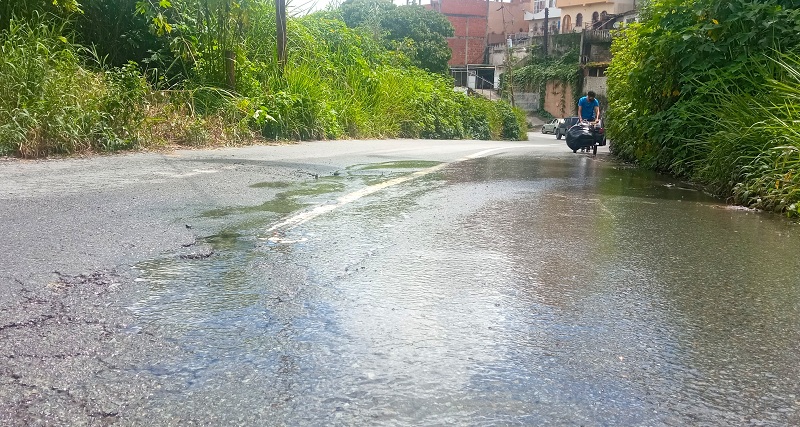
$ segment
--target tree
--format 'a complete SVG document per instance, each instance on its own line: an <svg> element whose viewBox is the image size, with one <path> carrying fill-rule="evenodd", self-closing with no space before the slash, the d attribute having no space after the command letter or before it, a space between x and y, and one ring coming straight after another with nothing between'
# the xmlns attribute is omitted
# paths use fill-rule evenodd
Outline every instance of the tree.
<svg viewBox="0 0 800 427"><path fill-rule="evenodd" d="M346 0L340 7L341 17L349 28L364 27L371 29L376 34L380 34L381 28L381 20L386 16L394 12L397 7L389 0Z"/></svg>
<svg viewBox="0 0 800 427"><path fill-rule="evenodd" d="M36 15L41 16L52 16L65 17L75 13L81 13L80 6L76 0L5 0L0 3L0 30L8 29L9 25L9 21L13 18L27 20Z"/></svg>
<svg viewBox="0 0 800 427"><path fill-rule="evenodd" d="M418 6L395 6L390 0L347 0L340 7L342 18L349 27L363 27L368 29L383 41L388 48L404 53L414 65L435 73L447 73L448 63L452 54L446 39L454 35L454 29L443 14Z"/></svg>
<svg viewBox="0 0 800 427"><path fill-rule="evenodd" d="M455 29L443 14L434 11L428 10L421 6L399 6L395 12L384 17L383 26L387 33L386 38L391 41L400 50L405 52L418 67L437 73L447 73L449 69L448 63L453 53L447 43L446 37L452 37ZM412 43L403 43L411 40Z"/></svg>
<svg viewBox="0 0 800 427"><path fill-rule="evenodd" d="M223 82L228 89L236 89L236 72L237 54L243 41L244 35L251 9L265 3L265 0L141 0L136 3L137 12L149 18L151 22L151 29L156 35L168 37L174 55L185 62L185 70L194 65L194 71L198 72L198 64L202 62L202 71L204 83L218 84Z"/></svg>
<svg viewBox="0 0 800 427"><path fill-rule="evenodd" d="M74 24L79 42L86 46L94 46L99 57L104 58L107 65L116 66L122 66L130 61L147 64L154 67L161 68L171 63L173 59L170 53L167 41L150 31L149 22L145 16L136 13L136 2L131 0L82 0L81 5L83 12L75 17Z"/></svg>

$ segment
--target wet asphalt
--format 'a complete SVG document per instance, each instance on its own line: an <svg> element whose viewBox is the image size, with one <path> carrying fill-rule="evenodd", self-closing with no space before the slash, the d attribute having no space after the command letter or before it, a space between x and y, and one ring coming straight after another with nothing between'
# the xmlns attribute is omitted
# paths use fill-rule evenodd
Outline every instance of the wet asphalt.
<svg viewBox="0 0 800 427"><path fill-rule="evenodd" d="M800 262L792 255L800 245L797 224L772 215L730 207L690 185L615 162L604 146L596 156L571 152L551 135L529 134L529 141L342 141L34 161L0 160L0 425L795 425L800 422L800 346Z"/></svg>
<svg viewBox="0 0 800 427"><path fill-rule="evenodd" d="M150 259L171 258L204 258L214 250L200 240L226 229L228 218L212 212L257 206L278 196L286 186L312 185L357 165L410 160L448 162L482 150L506 147L512 150L537 149L534 142L377 140L369 141L335 141L251 147L92 156L78 158L38 160L0 159L0 340L3 344L0 367L0 425L104 425L122 420L126 408L140 406L158 385L156 380L141 380L127 369L136 364L139 354L175 351L175 345L153 336L127 333L136 320L128 307L146 292L131 266ZM267 219L275 221L301 206L287 206ZM538 149L553 150L546 138Z"/></svg>

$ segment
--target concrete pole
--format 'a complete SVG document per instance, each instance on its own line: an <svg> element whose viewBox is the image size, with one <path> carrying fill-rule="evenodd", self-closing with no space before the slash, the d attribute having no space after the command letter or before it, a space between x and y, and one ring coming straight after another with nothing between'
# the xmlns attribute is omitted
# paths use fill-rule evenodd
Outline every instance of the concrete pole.
<svg viewBox="0 0 800 427"><path fill-rule="evenodd" d="M544 26L544 39L543 44L544 56L547 57L548 53L548 44L549 22L549 7L545 7Z"/></svg>

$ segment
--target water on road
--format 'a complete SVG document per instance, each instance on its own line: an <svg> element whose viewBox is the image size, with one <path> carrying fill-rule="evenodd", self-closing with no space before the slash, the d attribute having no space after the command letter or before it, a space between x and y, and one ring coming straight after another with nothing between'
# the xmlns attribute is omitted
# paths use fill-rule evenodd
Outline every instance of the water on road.
<svg viewBox="0 0 800 427"><path fill-rule="evenodd" d="M538 155L507 151L447 164L420 162L355 165L345 172L292 189L263 205L206 213L229 222L227 230L200 242L213 250L212 256L156 259L136 266L150 291L132 308L140 320L128 333L148 333L171 344L160 353L143 355L145 360L126 369L157 386L151 398L127 416L130 423L290 425L800 425L800 228L777 216L731 208L684 184L617 164L602 156ZM426 173L340 203L338 197L432 168ZM274 228L293 215L328 205L322 214Z"/></svg>

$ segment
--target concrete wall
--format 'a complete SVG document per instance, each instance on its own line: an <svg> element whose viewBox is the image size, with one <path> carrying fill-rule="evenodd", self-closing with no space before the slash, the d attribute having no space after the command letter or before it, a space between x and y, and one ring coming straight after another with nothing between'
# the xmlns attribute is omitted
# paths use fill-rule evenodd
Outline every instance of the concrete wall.
<svg viewBox="0 0 800 427"><path fill-rule="evenodd" d="M556 117L568 117L577 114L577 99L573 99L572 90L571 85L566 85L560 82L549 81L546 86L545 93L544 110Z"/></svg>
<svg viewBox="0 0 800 427"><path fill-rule="evenodd" d="M584 77L583 86L584 92L592 91L596 92L598 96L607 97L607 77L594 77L588 76Z"/></svg>
<svg viewBox="0 0 800 427"><path fill-rule="evenodd" d="M529 112L538 111L540 104L540 93L522 92L516 92L515 90L514 96L515 102L515 106L525 111Z"/></svg>
<svg viewBox="0 0 800 427"><path fill-rule="evenodd" d="M489 64L496 66L504 66L508 55L507 48L503 45L496 45L491 47L489 58ZM527 57L529 55L526 47L514 47L511 52L511 60L515 63Z"/></svg>
<svg viewBox="0 0 800 427"><path fill-rule="evenodd" d="M553 34L548 37L548 53L551 55L560 55L572 49L577 49L580 45L580 41L581 39L580 34L573 34ZM530 45L542 46L544 42L544 36L534 36L530 38Z"/></svg>
<svg viewBox="0 0 800 427"><path fill-rule="evenodd" d="M593 44L589 46L588 62L610 62L612 57L611 52L611 46L608 44Z"/></svg>

